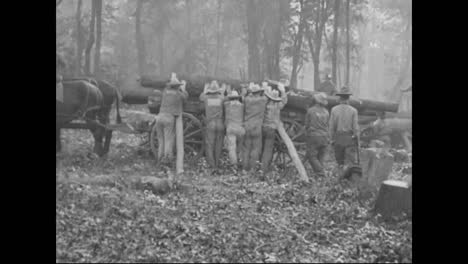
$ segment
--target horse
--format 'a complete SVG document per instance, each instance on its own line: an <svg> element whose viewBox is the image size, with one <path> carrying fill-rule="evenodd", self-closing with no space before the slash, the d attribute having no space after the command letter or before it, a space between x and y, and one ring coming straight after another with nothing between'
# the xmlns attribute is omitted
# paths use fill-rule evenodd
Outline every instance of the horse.
<svg viewBox="0 0 468 264"><path fill-rule="evenodd" d="M71 78L62 80L63 88L63 102L56 101L56 151L61 151L60 134L61 128L88 128L92 133L95 141L94 148L94 152L101 157L108 153L112 136L112 130L107 129L106 126L110 121L110 112L114 101L116 105L116 119L117 123L122 123L119 108L119 104L121 96L116 88L104 80L97 80L93 78ZM84 118L86 122L86 126L80 127L71 123L73 120ZM104 145L103 138L105 139Z"/></svg>

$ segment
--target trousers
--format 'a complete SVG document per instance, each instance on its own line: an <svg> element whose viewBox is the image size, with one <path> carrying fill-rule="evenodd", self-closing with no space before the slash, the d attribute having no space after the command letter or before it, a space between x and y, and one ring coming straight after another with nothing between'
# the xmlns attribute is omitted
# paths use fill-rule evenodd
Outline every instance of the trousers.
<svg viewBox="0 0 468 264"><path fill-rule="evenodd" d="M262 127L261 122L259 125L246 129L246 133L244 139L244 151L242 161L244 170L249 170L255 167L256 162L259 161L261 153L262 147Z"/></svg>
<svg viewBox="0 0 468 264"><path fill-rule="evenodd" d="M206 128L205 140L206 150L206 156L208 164L212 167L216 167L220 164L221 155L223 147L224 133L224 125L222 119L214 119L216 120L211 120L207 123Z"/></svg>
<svg viewBox="0 0 468 264"><path fill-rule="evenodd" d="M338 165L342 166L346 163L356 164L356 160L357 148L353 143L352 136L351 134L337 134L335 138L334 150L335 154L335 158L338 164Z"/></svg>
<svg viewBox="0 0 468 264"><path fill-rule="evenodd" d="M160 113L156 118L156 125L155 123L157 133L158 143L158 161L169 162L173 160L174 156L175 132L175 119L174 115L166 113Z"/></svg>
<svg viewBox="0 0 468 264"><path fill-rule="evenodd" d="M273 157L273 153L274 145L276 137L276 129L271 127L264 126L263 129L263 148L261 162L262 160L262 171L267 172L271 163Z"/></svg>
<svg viewBox="0 0 468 264"><path fill-rule="evenodd" d="M320 176L325 176L323 165L324 159L326 154L328 143L328 137L324 136L309 135L306 139L307 148L306 157L315 173Z"/></svg>
<svg viewBox="0 0 468 264"><path fill-rule="evenodd" d="M242 140L245 134L245 131L243 127L238 125L232 125L228 124L227 127L226 131L227 139L227 144L229 160L232 165L237 165L238 161L238 156L239 150L243 147L242 144Z"/></svg>

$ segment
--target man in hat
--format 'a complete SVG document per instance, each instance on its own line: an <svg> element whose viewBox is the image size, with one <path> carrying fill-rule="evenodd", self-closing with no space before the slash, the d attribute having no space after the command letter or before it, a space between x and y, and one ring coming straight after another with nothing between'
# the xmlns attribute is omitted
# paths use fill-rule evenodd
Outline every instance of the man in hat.
<svg viewBox="0 0 468 264"><path fill-rule="evenodd" d="M328 73L325 78L325 81L320 85L319 89L317 89L318 92L322 92L326 94L327 95L331 96L335 94L335 85L331 79L331 77Z"/></svg>
<svg viewBox="0 0 468 264"><path fill-rule="evenodd" d="M235 89L234 91L230 92L228 96L228 101L224 102L225 112L225 117L227 141L228 154L230 162L233 166L237 165L238 159L237 155L238 151L237 145L242 149L242 140L245 134L245 130L243 126L244 110L244 105L242 101L242 98Z"/></svg>
<svg viewBox="0 0 468 264"><path fill-rule="evenodd" d="M327 148L330 140L329 135L329 129L328 125L329 119L329 112L325 107L328 103L326 93L318 93L314 95L314 104L307 112L305 118L306 137L307 151L306 156L315 173L319 176L325 176L323 167L323 163Z"/></svg>
<svg viewBox="0 0 468 264"><path fill-rule="evenodd" d="M185 81L180 82L177 78L175 73L172 73L170 81L167 84L165 89L163 90L161 104L159 113L156 118L156 125L159 148L158 151L158 161L162 163L169 163L173 160L174 154L174 147L176 130L176 121L183 113L183 105L188 97L188 94L185 89Z"/></svg>
<svg viewBox="0 0 468 264"><path fill-rule="evenodd" d="M355 159L356 151L358 151L354 140L359 140L358 111L348 103L351 93L348 87L343 87L336 95L340 97L340 103L332 108L329 121L330 133L334 147L335 157L338 164L340 175L343 170L345 163L345 158L352 163L355 163Z"/></svg>
<svg viewBox="0 0 468 264"><path fill-rule="evenodd" d="M283 107L287 104L287 95L285 91L284 85L281 83L275 83L275 89L268 85L264 82L262 85L264 90L265 90L265 94L268 99L266 106L265 114L262 127L263 133L263 138L262 165L262 169L265 173L268 171L271 161L273 157L273 149L276 137L276 133L278 126L281 121L280 116L280 112Z"/></svg>
<svg viewBox="0 0 468 264"><path fill-rule="evenodd" d="M244 126L245 130L243 160L243 170L249 170L255 167L255 164L260 158L262 147L262 127L265 109L268 99L263 94L263 89L258 85L250 82L244 101L245 110L244 113Z"/></svg>
<svg viewBox="0 0 468 264"><path fill-rule="evenodd" d="M203 92L200 96L200 100L205 104L205 120L206 132L205 136L206 156L208 164L213 168L217 168L219 164L223 147L224 133L224 117L223 104L225 100L224 93L224 89L221 89L216 81L212 81L211 84L206 84Z"/></svg>

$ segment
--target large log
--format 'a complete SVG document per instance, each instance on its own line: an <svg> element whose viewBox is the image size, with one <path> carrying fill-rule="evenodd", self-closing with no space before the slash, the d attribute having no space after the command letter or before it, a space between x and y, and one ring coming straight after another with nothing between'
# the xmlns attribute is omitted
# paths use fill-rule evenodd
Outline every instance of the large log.
<svg viewBox="0 0 468 264"><path fill-rule="evenodd" d="M224 78L226 79L221 79L204 76L191 77L183 75L179 75L178 78L187 82L186 89L190 97L198 97L203 91L205 83L211 82L212 80L216 80L220 83L225 83L231 85L232 88L240 90L241 84L246 83L239 80ZM286 87L286 91L289 91L288 102L284 109L288 110L289 109L293 111L306 111L313 101L312 98L315 92L296 89L292 87ZM371 110L375 111L390 112L396 113L398 110L398 104L396 103L383 102L379 101L362 99L357 99L351 98L350 104L360 112ZM143 76L139 79L141 87L151 88L160 90L164 88L167 82L167 78L163 78L152 76ZM328 96L327 99L329 108L331 108L339 103L339 98L336 96ZM275 83L269 83L274 87ZM260 83L262 81L256 81L256 83Z"/></svg>

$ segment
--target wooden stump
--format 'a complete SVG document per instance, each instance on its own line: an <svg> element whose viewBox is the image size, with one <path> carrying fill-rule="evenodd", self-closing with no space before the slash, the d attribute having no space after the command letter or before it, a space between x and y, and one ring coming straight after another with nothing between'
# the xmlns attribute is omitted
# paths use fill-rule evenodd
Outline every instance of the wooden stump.
<svg viewBox="0 0 468 264"><path fill-rule="evenodd" d="M361 163L363 175L362 177L361 184L363 184L370 188L373 191L378 191L382 183L387 180L392 170L393 164L393 155L382 149L373 148L359 150L361 151Z"/></svg>
<svg viewBox="0 0 468 264"><path fill-rule="evenodd" d="M381 185L380 189L379 194L376 200L374 209L374 213L382 215L384 219L388 220L393 217L399 217L404 213L407 215L411 216L412 210L412 188L406 182L402 181L391 180L387 180Z"/></svg>

